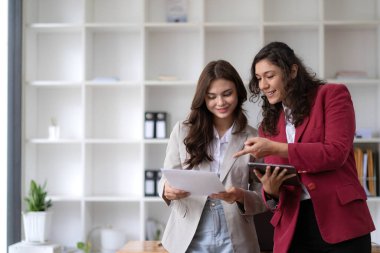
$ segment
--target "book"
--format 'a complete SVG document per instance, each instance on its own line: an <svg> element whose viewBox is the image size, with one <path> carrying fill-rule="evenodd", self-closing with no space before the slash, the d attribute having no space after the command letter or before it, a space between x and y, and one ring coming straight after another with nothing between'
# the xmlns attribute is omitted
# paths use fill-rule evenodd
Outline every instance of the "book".
<svg viewBox="0 0 380 253"><path fill-rule="evenodd" d="M373 153L374 152L370 149L367 149L368 161L367 167L368 171L368 185L369 195L372 196L376 196L376 190L375 183L376 185L376 180L374 172Z"/></svg>

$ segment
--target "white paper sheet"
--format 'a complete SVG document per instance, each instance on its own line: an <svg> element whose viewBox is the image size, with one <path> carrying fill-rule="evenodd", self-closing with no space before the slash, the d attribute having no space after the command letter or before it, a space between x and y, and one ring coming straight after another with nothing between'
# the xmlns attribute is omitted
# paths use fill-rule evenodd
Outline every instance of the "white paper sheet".
<svg viewBox="0 0 380 253"><path fill-rule="evenodd" d="M193 195L198 195L207 196L213 193L217 193L225 191L225 189L222 183L218 177L216 173L212 172L204 171L193 170L171 169L161 169L164 175L172 187L190 192L192 196Z"/></svg>

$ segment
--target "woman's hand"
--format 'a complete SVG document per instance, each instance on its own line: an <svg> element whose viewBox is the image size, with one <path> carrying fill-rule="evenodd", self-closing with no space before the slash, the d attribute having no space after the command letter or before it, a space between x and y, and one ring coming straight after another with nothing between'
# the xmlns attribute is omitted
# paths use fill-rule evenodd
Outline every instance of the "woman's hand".
<svg viewBox="0 0 380 253"><path fill-rule="evenodd" d="M244 191L240 188L232 187L227 190L228 191L212 194L209 197L226 201L226 202L231 204L237 201L243 204L244 202Z"/></svg>
<svg viewBox="0 0 380 253"><path fill-rule="evenodd" d="M242 155L249 154L250 154L256 158L262 158L269 155L276 155L287 158L288 156L288 145L287 143L283 143L272 141L268 139L260 137L252 137L247 140L244 144L244 148L240 151L234 154L234 157L238 157Z"/></svg>
<svg viewBox="0 0 380 253"><path fill-rule="evenodd" d="M265 192L273 197L278 199L280 192L280 188L283 182L289 178L290 178L297 175L293 174L286 175L287 170L285 169L284 168L281 172L279 167L275 167L275 168L272 173L270 167L271 166L267 166L265 174L261 174L259 171L254 169L254 172L259 180L261 181L263 188Z"/></svg>
<svg viewBox="0 0 380 253"><path fill-rule="evenodd" d="M164 185L164 197L168 200L178 200L189 196L190 194L190 193L185 191L174 188L171 187L167 181L166 181Z"/></svg>

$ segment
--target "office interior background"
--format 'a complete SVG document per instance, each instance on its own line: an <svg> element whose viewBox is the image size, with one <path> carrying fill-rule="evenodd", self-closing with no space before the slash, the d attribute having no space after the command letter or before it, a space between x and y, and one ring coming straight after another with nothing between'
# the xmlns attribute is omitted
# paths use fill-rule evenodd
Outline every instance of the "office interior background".
<svg viewBox="0 0 380 253"><path fill-rule="evenodd" d="M10 57L13 76L9 82L11 98L9 112L19 112L8 122L8 126L18 122L18 127L11 129L12 162L7 164L13 178L12 193L22 195L12 200L20 202L15 204L8 199L8 209L13 213L8 220L8 244L22 239L21 212L25 207L21 200L27 194L30 181L47 182L49 196L53 202L53 218L51 240L67 247L75 247L76 242L85 240L92 232L94 237L100 235L94 230L110 227L122 232L127 240L146 240L152 221L158 227L165 224L170 211L147 184L154 184L162 166L170 131L176 121L186 118L198 76L206 63L216 59L226 59L236 67L246 84L250 78L250 64L260 48L270 41L283 41L289 44L318 76L332 82L344 83L349 87L355 106L358 134L353 145L364 154L373 153L373 175L362 176L363 186L368 188L368 204L377 227L380 227L379 164L378 154L380 149L380 0L187 0L185 20L169 20L167 0L18 0L9 2L14 12L11 25L21 25L20 35L11 35L22 39L21 48L15 48ZM245 106L251 125L257 127L260 117L260 105L248 101ZM163 124L164 132L147 133L151 122ZM380 243L380 232L376 231L371 234L374 242ZM12 101L19 100L21 108L14 110ZM13 93L16 86L21 88L22 96ZM15 144L19 136L21 141L19 149ZM6 136L6 129L1 129L2 136ZM14 22L21 16L22 24ZM18 62L22 69L14 69ZM360 171L368 173L367 166ZM2 118L7 114L1 111Z"/></svg>

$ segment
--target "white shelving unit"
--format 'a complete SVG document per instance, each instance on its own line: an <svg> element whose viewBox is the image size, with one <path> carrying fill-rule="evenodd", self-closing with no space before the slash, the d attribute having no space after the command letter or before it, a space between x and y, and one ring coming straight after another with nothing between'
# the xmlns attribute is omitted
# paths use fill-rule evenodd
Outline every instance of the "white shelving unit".
<svg viewBox="0 0 380 253"><path fill-rule="evenodd" d="M357 128L368 128L374 131L373 139L357 139L354 145L380 150L380 0L374 0L206 0L188 0L188 23L166 23L166 0L24 0L24 97L23 191L25 195L30 180L47 181L49 193L53 200L53 241L72 247L79 241L83 241L94 227L110 225L123 231L129 240L145 240L145 222L149 217L165 223L170 212L157 197L144 197L144 169L159 169L163 163L167 140L145 140L143 131L144 111L166 111L168 115L168 135L175 122L186 117L200 72L208 61L222 58L230 61L237 68L246 84L250 78L250 66L254 56L263 45L276 39L288 43L319 76L333 82L345 82L351 91L356 112ZM368 73L368 79L336 80L335 73L342 70L360 70ZM260 119L258 104L246 103L250 125L256 126ZM376 224L380 228L380 198L369 198L369 205ZM60 138L55 140L48 139L48 127L53 116L60 127ZM371 237L380 244L380 231L375 231ZM176 77L175 81L163 81L160 76Z"/></svg>

